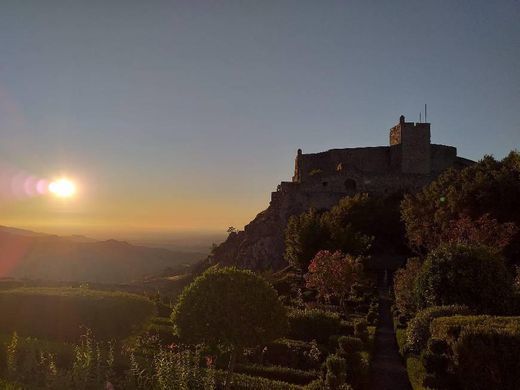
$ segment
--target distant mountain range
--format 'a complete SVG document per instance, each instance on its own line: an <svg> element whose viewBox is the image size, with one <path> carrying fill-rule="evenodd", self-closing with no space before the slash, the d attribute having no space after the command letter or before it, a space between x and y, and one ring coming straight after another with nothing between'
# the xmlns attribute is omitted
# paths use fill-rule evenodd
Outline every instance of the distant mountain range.
<svg viewBox="0 0 520 390"><path fill-rule="evenodd" d="M111 240L100 241L79 235L65 236L57 236L4 226L0 226L0 277L10 277L20 279L36 279L40 280L106 283L128 283L142 280L148 277L160 274L168 270L168 273L181 272L190 265L204 258L207 254L203 253L174 251L166 249L133 245L125 241Z"/></svg>

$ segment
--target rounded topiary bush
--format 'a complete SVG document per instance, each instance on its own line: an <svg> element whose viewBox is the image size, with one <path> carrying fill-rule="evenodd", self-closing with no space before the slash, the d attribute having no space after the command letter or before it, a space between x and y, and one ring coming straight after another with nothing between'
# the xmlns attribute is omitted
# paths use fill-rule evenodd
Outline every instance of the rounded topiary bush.
<svg viewBox="0 0 520 390"><path fill-rule="evenodd" d="M506 309L512 295L512 280L502 258L498 255L483 247L475 247L460 245L442 246L429 254L420 271L415 286L417 301L420 308L434 306L458 304L467 306L479 312L492 313L502 312Z"/></svg>
<svg viewBox="0 0 520 390"><path fill-rule="evenodd" d="M267 281L251 272L234 268L211 268L193 281L182 293L172 315L172 321L181 340L191 344L205 343L211 346L224 346L231 349L255 346L269 342L283 335L287 329L287 318L285 309L278 299L277 292Z"/></svg>

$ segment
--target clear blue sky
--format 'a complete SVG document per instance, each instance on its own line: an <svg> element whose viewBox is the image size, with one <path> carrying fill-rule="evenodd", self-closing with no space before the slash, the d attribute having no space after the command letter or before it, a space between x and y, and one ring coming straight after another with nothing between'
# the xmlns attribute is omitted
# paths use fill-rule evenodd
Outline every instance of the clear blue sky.
<svg viewBox="0 0 520 390"><path fill-rule="evenodd" d="M417 120L424 103L428 103L428 118L432 125L432 142L456 146L463 157L478 159L487 153L500 158L520 145L520 1L467 1L332 1L278 0L146 1L2 0L0 10L0 162L45 178L64 172L78 180L82 194L72 206L57 205L41 199L2 199L3 222L27 226L93 227L115 229L225 229L228 225L243 226L268 204L269 194L281 180L290 180L296 148L313 153L335 147L387 145L389 129L402 113L410 120Z"/></svg>

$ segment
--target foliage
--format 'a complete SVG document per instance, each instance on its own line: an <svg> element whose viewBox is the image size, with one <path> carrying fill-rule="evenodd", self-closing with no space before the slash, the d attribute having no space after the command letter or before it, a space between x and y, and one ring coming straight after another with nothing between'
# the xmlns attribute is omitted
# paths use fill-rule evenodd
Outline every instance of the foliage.
<svg viewBox="0 0 520 390"><path fill-rule="evenodd" d="M315 340L319 343L326 343L331 335L339 334L341 327L341 321L340 316L336 313L315 309L295 309L290 311L288 316L289 320L289 336L294 339L308 341Z"/></svg>
<svg viewBox="0 0 520 390"><path fill-rule="evenodd" d="M79 344L72 346L73 356L70 362L66 366L62 367L57 363L56 354L45 348L45 344L39 344L26 340L19 339L15 332L8 346L6 353L8 365L7 375L12 380L23 383L24 387L33 388L60 389L65 388L80 389L101 388L113 377L114 357L113 343L99 343L93 337L91 331L82 336Z"/></svg>
<svg viewBox="0 0 520 390"><path fill-rule="evenodd" d="M463 389L516 389L520 380L520 362L517 357L520 349L520 317L500 317L481 315L479 316L458 316L443 318L437 318L431 325L432 336L442 340L451 347L448 356L450 356L450 371L454 372L458 380L459 387Z"/></svg>
<svg viewBox="0 0 520 390"><path fill-rule="evenodd" d="M302 271L307 270L309 263L319 250L324 248L324 243L327 242L329 234L323 225L321 219L321 215L313 208L302 214L290 217L285 232L285 252L284 257L287 262Z"/></svg>
<svg viewBox="0 0 520 390"><path fill-rule="evenodd" d="M433 182L417 194L406 195L401 205L402 217L406 227L406 233L411 246L420 251L435 249L441 242L447 241L459 243L485 245L499 250L511 242L506 251L513 260L519 253L520 245L519 232L512 223L520 226L520 153L513 151L500 162L490 156L486 156L476 164L459 171L451 169L442 174Z"/></svg>
<svg viewBox="0 0 520 390"><path fill-rule="evenodd" d="M332 246L326 249L338 250L355 255L364 254L370 249L371 253L407 253L404 238L404 225L400 220L400 203L402 198L400 194L396 194L389 196L370 196L366 194L355 194L357 195L342 198L330 211L324 214L324 223L332 233Z"/></svg>
<svg viewBox="0 0 520 390"><path fill-rule="evenodd" d="M306 287L312 289L317 289L319 297L330 303L330 297L335 297L342 301L348 295L353 284L361 279L363 270L362 261L361 259L349 255L345 255L338 251L332 253L328 251L319 251L311 262L308 268L308 272L305 276L306 283Z"/></svg>
<svg viewBox="0 0 520 390"><path fill-rule="evenodd" d="M376 198L370 198L365 194L357 194L351 197L342 198L331 210L319 214L315 209L311 209L299 215L293 216L289 219L285 232L285 259L292 265L304 271L308 268L309 263L320 250L340 251L355 256L366 254L369 250L374 240L374 236L386 238L386 253L389 249L388 245L393 246L399 240L394 237L396 230L391 228L395 223L390 223L388 219L400 224L397 202L393 209L382 199ZM391 217L387 215L390 208L394 211ZM382 241L378 241L379 246L383 246ZM397 234L403 236L397 228Z"/></svg>
<svg viewBox="0 0 520 390"><path fill-rule="evenodd" d="M248 390L252 389L259 390L302 390L307 387L301 386L259 377L255 377L243 374L233 374L231 382L230 389L235 390ZM217 384L223 384L228 373L216 370L216 376Z"/></svg>
<svg viewBox="0 0 520 390"><path fill-rule="evenodd" d="M429 254L420 271L416 284L416 291L419 308L424 308L429 306L458 304L465 305L480 312L499 313L506 309L512 294L512 283L511 278L502 258L483 247L458 246L442 246Z"/></svg>
<svg viewBox="0 0 520 390"><path fill-rule="evenodd" d="M366 254L372 244L374 237L365 233L365 231L370 230L369 226L372 226L368 219L371 218L373 211L369 207L371 203L367 194L356 194L355 196L342 198L340 202L322 215L322 223L329 235L327 245L321 249L338 250L356 256Z"/></svg>
<svg viewBox="0 0 520 390"><path fill-rule="evenodd" d="M425 378L427 374L425 369L422 363L420 358L414 355L409 355L411 356L406 357L406 368L408 376L411 386L413 390L425 390L423 383Z"/></svg>
<svg viewBox="0 0 520 390"><path fill-rule="evenodd" d="M262 350L260 360L263 364L278 365L305 370L310 370L317 369L322 361L324 353L320 349L315 340L308 342L299 340L283 339L279 339L267 344Z"/></svg>
<svg viewBox="0 0 520 390"><path fill-rule="evenodd" d="M360 353L363 349L363 343L361 339L354 337L348 337L344 336L339 338L338 342L339 346L337 353L337 355L345 360L346 364L346 372L347 382L355 388L358 388L361 382L364 371L364 361Z"/></svg>
<svg viewBox="0 0 520 390"><path fill-rule="evenodd" d="M347 378L346 371L347 365L346 360L336 355L330 355L326 361L326 374L325 381L327 388L332 389L339 389L346 384Z"/></svg>
<svg viewBox="0 0 520 390"><path fill-rule="evenodd" d="M458 338L462 331L468 328L488 327L494 329L520 329L520 317L497 316L481 315L456 315L454 316L438 318L433 320L430 327L432 336L439 339L446 340L449 344L453 344Z"/></svg>
<svg viewBox="0 0 520 390"><path fill-rule="evenodd" d="M211 346L223 346L229 348L254 346L266 343L284 334L287 324L285 310L279 301L275 290L268 282L249 271L232 268L211 268L193 281L182 293L172 315L172 319L181 340L194 344L204 343Z"/></svg>
<svg viewBox="0 0 520 390"><path fill-rule="evenodd" d="M463 315L470 314L469 308L462 306L451 305L453 306L436 306L428 308L418 312L414 318L410 322L407 329L407 347L411 352L420 353L425 347L430 336L430 325L435 318L457 315Z"/></svg>
<svg viewBox="0 0 520 390"><path fill-rule="evenodd" d="M297 369L285 367L277 366L249 365L237 365L237 372L260 377L294 384L303 385L307 384L317 379L319 375L314 371L305 371Z"/></svg>
<svg viewBox="0 0 520 390"><path fill-rule="evenodd" d="M470 390L489 389L517 389L520 382L520 359L518 359L518 351L520 351L520 329L494 329L490 327L465 328L453 348L456 365L456 372L461 388Z"/></svg>
<svg viewBox="0 0 520 390"><path fill-rule="evenodd" d="M176 330L181 340L190 344L204 344L213 348L220 348L230 351L227 386L231 377L238 352L244 348L267 343L283 335L287 328L287 318L285 309L279 300L276 290L264 279L251 272L234 268L213 268L209 269L191 283L182 293L172 315Z"/></svg>
<svg viewBox="0 0 520 390"><path fill-rule="evenodd" d="M100 339L107 340L114 338L121 339L140 329L147 320L153 315L155 308L153 303L147 299L137 295L119 292L98 291L81 288L19 288L11 290L0 291L0 333L11 333L15 331L21 336L28 336L39 337L53 340L76 341L87 327L97 334Z"/></svg>
<svg viewBox="0 0 520 390"><path fill-rule="evenodd" d="M448 349L447 343L443 340L432 338L428 339L427 349L421 354L421 360L427 372L423 382L424 387L435 389L446 389L453 388L454 382L453 374L448 369L449 364Z"/></svg>
<svg viewBox="0 0 520 390"><path fill-rule="evenodd" d="M394 283L393 285L395 297L395 304L400 313L408 316L412 316L417 312L416 299L414 292L416 280L421 268L421 261L417 258L409 258L405 267L396 271L394 275Z"/></svg>
<svg viewBox="0 0 520 390"><path fill-rule="evenodd" d="M362 340L356 337L345 336L341 336L338 340L339 352L340 354L344 354L346 355L351 354L356 352L360 352L363 348L363 344Z"/></svg>

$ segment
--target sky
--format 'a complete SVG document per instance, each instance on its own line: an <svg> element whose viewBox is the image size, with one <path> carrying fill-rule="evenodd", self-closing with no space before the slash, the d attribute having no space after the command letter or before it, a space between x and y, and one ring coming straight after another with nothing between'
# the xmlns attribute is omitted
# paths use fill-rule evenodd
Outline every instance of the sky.
<svg viewBox="0 0 520 390"><path fill-rule="evenodd" d="M298 147L306 153L344 147L388 145L388 129L397 123L401 113L414 122L427 102L433 142L456 146L460 156L476 160L489 153L500 159L520 145L520 8L519 0L329 1L286 0L86 1L1 0L0 9L0 224L54 232L107 235L129 232L170 232L225 231L228 226L242 227L268 206L270 194L281 180L290 180ZM50 180L64 175L77 182L77 195L67 200L13 189L13 179Z"/></svg>

